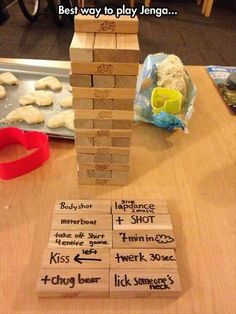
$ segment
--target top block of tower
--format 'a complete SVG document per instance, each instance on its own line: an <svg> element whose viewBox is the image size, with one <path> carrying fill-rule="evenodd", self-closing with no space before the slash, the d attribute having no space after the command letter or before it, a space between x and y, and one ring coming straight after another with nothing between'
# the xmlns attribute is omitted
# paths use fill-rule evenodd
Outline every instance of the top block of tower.
<svg viewBox="0 0 236 314"><path fill-rule="evenodd" d="M75 16L75 32L99 33L122 33L137 34L138 32L138 18L136 17L132 18L128 16L121 16L117 19L114 15L112 16L100 15L99 19L94 17L95 16L87 16L79 14L79 15Z"/></svg>

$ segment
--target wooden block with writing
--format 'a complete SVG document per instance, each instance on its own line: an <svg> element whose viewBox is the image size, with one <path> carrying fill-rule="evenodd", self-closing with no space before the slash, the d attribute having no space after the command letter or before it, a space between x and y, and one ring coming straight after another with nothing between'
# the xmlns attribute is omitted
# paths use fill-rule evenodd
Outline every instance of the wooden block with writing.
<svg viewBox="0 0 236 314"><path fill-rule="evenodd" d="M88 110L93 109L93 99L78 99L77 97L77 99L73 97L73 109L77 110L78 109L84 109Z"/></svg>
<svg viewBox="0 0 236 314"><path fill-rule="evenodd" d="M76 118L74 121L74 125L77 130L77 128L82 129L90 129L94 127L93 120L86 119L88 120L82 119L84 120L78 119Z"/></svg>
<svg viewBox="0 0 236 314"><path fill-rule="evenodd" d="M123 120L127 121L128 120L133 120L133 111L117 110L75 110L75 118L82 119L105 120L109 120L113 119L114 120L119 119L119 121Z"/></svg>
<svg viewBox="0 0 236 314"><path fill-rule="evenodd" d="M137 78L136 76L115 76L115 87L118 88L136 88Z"/></svg>
<svg viewBox="0 0 236 314"><path fill-rule="evenodd" d="M111 120L107 120L101 119L103 120L94 120L94 128L97 129L112 129L113 125L113 121Z"/></svg>
<svg viewBox="0 0 236 314"><path fill-rule="evenodd" d="M45 269L41 269L39 275L37 286L37 292L40 297L51 297L66 296L70 297L70 295L73 297L107 297L109 293L109 269Z"/></svg>
<svg viewBox="0 0 236 314"><path fill-rule="evenodd" d="M131 120L113 120L113 129L131 129L133 124L133 121ZM128 110L127 112L129 112Z"/></svg>
<svg viewBox="0 0 236 314"><path fill-rule="evenodd" d="M93 138L85 137L76 137L75 141L75 145L78 146L92 146L94 145Z"/></svg>
<svg viewBox="0 0 236 314"><path fill-rule="evenodd" d="M48 247L53 248L108 248L112 248L112 231L102 230L95 230L73 231L63 230L61 231L51 231L49 239Z"/></svg>
<svg viewBox="0 0 236 314"><path fill-rule="evenodd" d="M77 146L76 149L77 149L77 153L99 154L108 155L106 154L124 155L129 155L129 148L125 147L101 147L95 146L91 147L83 146Z"/></svg>
<svg viewBox="0 0 236 314"><path fill-rule="evenodd" d="M138 249L134 249L131 248L127 249L110 249L110 268L121 269L163 269L177 269L176 257L173 249L144 249L146 248Z"/></svg>
<svg viewBox="0 0 236 314"><path fill-rule="evenodd" d="M79 179L78 182L79 185L97 185L114 186L121 186L129 184L127 179L105 179L93 178L89 178L87 179Z"/></svg>
<svg viewBox="0 0 236 314"><path fill-rule="evenodd" d="M130 139L131 138L113 138L112 141L112 146L117 147L130 147L131 142Z"/></svg>
<svg viewBox="0 0 236 314"><path fill-rule="evenodd" d="M114 110L130 110L130 111L134 109L134 101L133 99L123 100L118 99L120 100L115 99L114 102Z"/></svg>
<svg viewBox="0 0 236 314"><path fill-rule="evenodd" d="M136 34L117 34L117 48L116 61L118 62L135 63L139 63L140 54L140 50L139 46L138 37Z"/></svg>
<svg viewBox="0 0 236 314"><path fill-rule="evenodd" d="M72 91L73 95L74 98L85 99L134 99L136 93L135 88L98 88L94 87L90 88L82 87L72 87Z"/></svg>
<svg viewBox="0 0 236 314"><path fill-rule="evenodd" d="M114 101L111 99L95 99L93 100L94 104L94 109L105 110L113 110L113 105Z"/></svg>
<svg viewBox="0 0 236 314"><path fill-rule="evenodd" d="M104 33L138 33L138 18L136 17L132 18L124 15L117 18L113 15L100 15L98 19L93 16L85 15L78 14L80 15L75 16L75 31L77 32L81 32Z"/></svg>
<svg viewBox="0 0 236 314"><path fill-rule="evenodd" d="M172 226L170 218L171 217L167 214L158 215L152 214L135 214L137 213L129 215L130 214L113 214L113 229L116 230L155 230L159 229L166 230L172 230Z"/></svg>
<svg viewBox="0 0 236 314"><path fill-rule="evenodd" d="M174 297L179 295L181 291L181 287L178 273L176 269L166 270L126 270L112 269L110 272L110 296L123 298L124 297Z"/></svg>
<svg viewBox="0 0 236 314"><path fill-rule="evenodd" d="M107 75L138 75L139 71L139 64L137 63L122 63L100 62L75 62L71 61L71 67L72 73L77 74L86 74Z"/></svg>
<svg viewBox="0 0 236 314"><path fill-rule="evenodd" d="M154 230L113 230L113 248L174 248L176 247L174 235L172 230L160 229Z"/></svg>
<svg viewBox="0 0 236 314"><path fill-rule="evenodd" d="M162 200L115 200L113 201L112 202L112 213L115 214L130 214L134 213L141 214L168 214L167 203L166 201Z"/></svg>
<svg viewBox="0 0 236 314"><path fill-rule="evenodd" d="M112 138L109 136L97 136L99 137L94 137L94 145L97 146L111 146L112 142Z"/></svg>
<svg viewBox="0 0 236 314"><path fill-rule="evenodd" d="M83 163L81 164L80 165L80 170L89 170L104 171L111 170L124 171L128 171L129 169L129 164L116 164L112 163L106 164L101 164L87 163Z"/></svg>
<svg viewBox="0 0 236 314"><path fill-rule="evenodd" d="M113 154L111 158L113 160L110 162L115 163L129 163L129 155L117 155Z"/></svg>
<svg viewBox="0 0 236 314"><path fill-rule="evenodd" d="M93 60L93 54L94 38L94 34L92 33L74 33L74 34L70 47L70 57L71 61L76 62L85 61L92 62Z"/></svg>
<svg viewBox="0 0 236 314"><path fill-rule="evenodd" d="M123 130L105 129L97 129L93 128L95 129L77 129L76 132L76 136L81 137L102 137L119 138L127 138L131 136L132 132L131 130ZM110 120L100 120L104 122L110 122Z"/></svg>
<svg viewBox="0 0 236 314"><path fill-rule="evenodd" d="M116 62L116 35L114 34L109 34L97 33L95 34L94 47L94 61L97 62Z"/></svg>
<svg viewBox="0 0 236 314"><path fill-rule="evenodd" d="M80 87L91 87L92 85L92 79L91 75L86 75L74 74L70 74L70 84L71 86Z"/></svg>
<svg viewBox="0 0 236 314"><path fill-rule="evenodd" d="M95 173L95 178L104 179L111 179L112 177L112 171L107 171L101 170L103 171L94 171Z"/></svg>
<svg viewBox="0 0 236 314"><path fill-rule="evenodd" d="M115 86L115 76L107 75L93 75L93 87L99 87L106 88L104 87L114 88ZM131 87L133 87L132 85Z"/></svg>
<svg viewBox="0 0 236 314"><path fill-rule="evenodd" d="M111 201L109 200L89 200L80 199L76 200L58 200L55 205L54 210L54 214L60 214L77 213L75 212L84 213L109 214L111 210Z"/></svg>
<svg viewBox="0 0 236 314"><path fill-rule="evenodd" d="M96 268L101 269L109 268L109 249L79 248L74 249L70 248L46 248L44 252L42 263L42 268L67 269L85 269L87 268L92 269Z"/></svg>
<svg viewBox="0 0 236 314"><path fill-rule="evenodd" d="M82 179L93 178L95 178L95 174L93 170L78 170L78 177ZM80 162L79 165L81 164ZM80 168L79 166L78 168Z"/></svg>
<svg viewBox="0 0 236 314"><path fill-rule="evenodd" d="M111 215L99 214L95 214L91 215L86 213L76 213L74 214L57 214L53 216L52 226L52 230L111 230L112 226L112 222Z"/></svg>

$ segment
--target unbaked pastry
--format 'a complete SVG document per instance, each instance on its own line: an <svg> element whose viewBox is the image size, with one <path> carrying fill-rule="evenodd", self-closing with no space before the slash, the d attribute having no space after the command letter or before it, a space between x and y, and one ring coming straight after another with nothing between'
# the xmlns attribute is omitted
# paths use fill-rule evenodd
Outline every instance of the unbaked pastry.
<svg viewBox="0 0 236 314"><path fill-rule="evenodd" d="M35 91L24 95L19 99L19 103L24 106L27 105L31 105L35 104L39 106L49 106L53 104L53 100L52 93L47 91L43 91L39 90L40 91Z"/></svg>
<svg viewBox="0 0 236 314"><path fill-rule="evenodd" d="M47 126L50 128L54 128L65 127L71 130L74 130L74 114L73 110L67 110L55 115L47 121Z"/></svg>
<svg viewBox="0 0 236 314"><path fill-rule="evenodd" d="M7 85L18 85L19 83L18 79L13 74L9 72L5 72L0 74L0 85L4 84Z"/></svg>
<svg viewBox="0 0 236 314"><path fill-rule="evenodd" d="M0 85L0 99L4 98L6 95L6 91L4 87Z"/></svg>
<svg viewBox="0 0 236 314"><path fill-rule="evenodd" d="M44 89L50 89L54 91L58 91L62 89L62 85L61 83L56 77L52 76L47 76L35 82L35 89L39 90Z"/></svg>
<svg viewBox="0 0 236 314"><path fill-rule="evenodd" d="M69 95L61 99L61 104L60 102L61 107L66 108L70 108L72 107L73 97L72 95Z"/></svg>
<svg viewBox="0 0 236 314"><path fill-rule="evenodd" d="M36 124L44 122L44 115L36 108L30 105L29 106L21 107L14 110L9 113L5 119L6 122L10 122L11 123L24 121L29 124Z"/></svg>

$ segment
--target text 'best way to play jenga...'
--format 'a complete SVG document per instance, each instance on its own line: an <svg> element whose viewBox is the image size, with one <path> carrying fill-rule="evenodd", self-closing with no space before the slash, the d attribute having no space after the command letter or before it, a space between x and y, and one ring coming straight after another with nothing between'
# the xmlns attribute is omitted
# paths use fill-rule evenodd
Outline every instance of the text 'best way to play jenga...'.
<svg viewBox="0 0 236 314"><path fill-rule="evenodd" d="M79 184L123 185L128 183L130 145L131 141L133 114L133 107L137 77L139 68L139 60L140 52L138 38L138 19L125 16L118 19L112 16L100 16L99 20L93 17L78 15L75 19L75 31L70 48L71 68L70 82L72 86L73 98L73 106L75 114L76 144Z"/></svg>

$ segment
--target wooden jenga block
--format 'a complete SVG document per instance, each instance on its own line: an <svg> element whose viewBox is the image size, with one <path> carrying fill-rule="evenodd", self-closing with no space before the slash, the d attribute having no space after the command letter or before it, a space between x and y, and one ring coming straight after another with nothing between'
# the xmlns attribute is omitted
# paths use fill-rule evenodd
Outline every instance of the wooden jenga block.
<svg viewBox="0 0 236 314"><path fill-rule="evenodd" d="M128 179L129 173L126 171L114 171L113 169L112 174L112 179Z"/></svg>
<svg viewBox="0 0 236 314"><path fill-rule="evenodd" d="M131 138L113 138L112 141L112 146L117 147L130 147L131 142L130 139Z"/></svg>
<svg viewBox="0 0 236 314"><path fill-rule="evenodd" d="M93 120L94 128L99 129L112 129L113 125L113 121L111 120Z"/></svg>
<svg viewBox="0 0 236 314"><path fill-rule="evenodd" d="M40 297L71 297L107 297L109 294L109 270L107 269L45 269L41 269L39 275L37 287L37 292Z"/></svg>
<svg viewBox="0 0 236 314"><path fill-rule="evenodd" d="M92 146L94 145L94 141L93 138L85 137L76 137L75 142L76 146Z"/></svg>
<svg viewBox="0 0 236 314"><path fill-rule="evenodd" d="M114 34L95 33L94 48L94 61L97 62L104 62L102 61L109 62L116 62L116 35Z"/></svg>
<svg viewBox="0 0 236 314"><path fill-rule="evenodd" d="M104 269L109 268L109 249L79 248L81 249L75 248L77 249L67 248L46 248L44 252L42 263L42 268L51 269L49 268L59 269L63 268L64 269L94 269L98 268L99 269Z"/></svg>
<svg viewBox="0 0 236 314"><path fill-rule="evenodd" d="M112 201L112 213L115 214L131 214L135 213L140 214L168 214L167 203L166 201L160 200L134 200L130 199L128 200L116 200Z"/></svg>
<svg viewBox="0 0 236 314"><path fill-rule="evenodd" d="M52 230L106 230L111 230L112 228L112 224L111 215L105 215L101 214L99 215L93 214L93 215L81 213L77 213L73 214L58 214L54 215L52 223Z"/></svg>
<svg viewBox="0 0 236 314"><path fill-rule="evenodd" d="M79 163L86 162L93 163L94 161L94 156L96 155L92 154L82 154L78 153L77 155L77 159Z"/></svg>
<svg viewBox="0 0 236 314"><path fill-rule="evenodd" d="M120 88L98 88L94 87L90 88L82 87L72 87L72 91L73 95L74 98L85 99L134 99L135 95L136 92L134 88L126 88L128 89Z"/></svg>
<svg viewBox="0 0 236 314"><path fill-rule="evenodd" d="M85 61L92 62L93 60L93 54L94 38L94 34L92 33L74 33L70 48L70 57L71 61L76 62Z"/></svg>
<svg viewBox="0 0 236 314"><path fill-rule="evenodd" d="M115 99L114 102L114 110L130 110L130 111L134 109L134 101L133 99L123 100L119 100Z"/></svg>
<svg viewBox="0 0 236 314"><path fill-rule="evenodd" d="M94 104L94 109L105 110L112 110L113 108L113 106L114 100L110 99L95 99L93 100Z"/></svg>
<svg viewBox="0 0 236 314"><path fill-rule="evenodd" d="M139 63L140 51L139 45L138 38L136 34L117 34L117 47L116 62L136 63Z"/></svg>
<svg viewBox="0 0 236 314"><path fill-rule="evenodd" d="M132 248L174 248L176 247L174 235L172 230L159 229L155 230L113 230L113 248L130 248L132 245Z"/></svg>
<svg viewBox="0 0 236 314"><path fill-rule="evenodd" d="M113 163L107 164L101 164L87 163L83 163L81 164L80 165L80 170L88 170L105 171L111 170L124 171L128 171L129 169L129 164L111 164Z"/></svg>
<svg viewBox="0 0 236 314"><path fill-rule="evenodd" d="M118 18L117 18L113 15L100 15L98 19L92 16L88 16L82 15L78 14L80 15L75 16L75 32L81 32L104 33L138 33L138 19L137 17L131 18L128 16L123 15Z"/></svg>
<svg viewBox="0 0 236 314"><path fill-rule="evenodd" d="M94 170L78 170L78 178L80 179L95 178L95 175ZM79 165L81 164L80 162ZM79 166L78 168L80 168Z"/></svg>
<svg viewBox="0 0 236 314"><path fill-rule="evenodd" d="M97 185L114 186L121 186L129 184L127 179L116 179L118 180L112 179L104 179L94 178L91 178L87 179L79 179L78 182L79 185Z"/></svg>
<svg viewBox="0 0 236 314"><path fill-rule="evenodd" d="M109 154L122 155L129 155L129 148L125 147L98 147L92 146L94 147L84 146L77 146L77 151L78 153L101 154L105 155Z"/></svg>
<svg viewBox="0 0 236 314"><path fill-rule="evenodd" d="M116 87L115 86L115 76L107 75L93 75L93 87L112 88Z"/></svg>
<svg viewBox="0 0 236 314"><path fill-rule="evenodd" d="M112 177L112 171L95 171L95 178L106 179L111 179Z"/></svg>
<svg viewBox="0 0 236 314"><path fill-rule="evenodd" d="M119 121L122 120L133 120L133 111L119 110L75 110L75 120L76 118L81 119L94 119L92 120L98 119L103 120L101 119L107 120L111 120L119 119Z"/></svg>
<svg viewBox="0 0 236 314"><path fill-rule="evenodd" d="M121 269L159 269L177 269L176 257L173 249L147 249L143 248L139 249L134 249L131 248L127 249L110 249L110 268Z"/></svg>
<svg viewBox="0 0 236 314"><path fill-rule="evenodd" d="M171 217L167 214L158 215L152 214L134 214L130 215L126 214L113 214L113 230L133 230L137 231L138 230L155 230L159 229L166 230L172 230L172 226L170 218Z"/></svg>
<svg viewBox="0 0 236 314"><path fill-rule="evenodd" d="M73 62L72 60L71 65L71 69L73 74L86 74L107 75L138 75L139 71L139 64L137 63L122 63L100 62Z"/></svg>
<svg viewBox="0 0 236 314"><path fill-rule="evenodd" d="M72 248L112 248L112 231L100 230L76 231L72 231L64 230L62 231L51 231L49 239L48 247L53 248L51 247Z"/></svg>
<svg viewBox="0 0 236 314"><path fill-rule="evenodd" d="M115 76L115 87L118 88L136 88L137 78L136 76Z"/></svg>
<svg viewBox="0 0 236 314"><path fill-rule="evenodd" d="M131 130L123 130L105 129L77 129L76 132L76 136L79 137L101 137L119 138L125 138L125 139L131 136L132 132ZM95 147L96 145L94 141ZM103 121L106 122L106 121L107 120ZM109 119L108 121L110 121Z"/></svg>
<svg viewBox="0 0 236 314"><path fill-rule="evenodd" d="M86 119L88 120L82 119L83 120L79 119L76 118L74 121L75 128L84 129L90 129L94 127L93 120L92 120Z"/></svg>
<svg viewBox="0 0 236 314"><path fill-rule="evenodd" d="M104 136L100 137L100 136L98 137L94 137L94 146L111 146L112 142L112 138L109 136Z"/></svg>
<svg viewBox="0 0 236 314"><path fill-rule="evenodd" d="M133 122L132 120L113 120L113 129L130 129L132 128Z"/></svg>
<svg viewBox="0 0 236 314"><path fill-rule="evenodd" d="M93 109L93 99L77 99L73 97L73 109L77 110L78 109L84 109L88 110Z"/></svg>
<svg viewBox="0 0 236 314"><path fill-rule="evenodd" d="M94 155L94 163L111 163L111 156L113 155L104 155L100 154L98 155Z"/></svg>
<svg viewBox="0 0 236 314"><path fill-rule="evenodd" d="M112 156L111 154L112 163L128 163L129 161L129 155L117 155L113 154Z"/></svg>
<svg viewBox="0 0 236 314"><path fill-rule="evenodd" d="M178 296L181 291L181 287L178 273L176 269L168 270L155 270L157 269L149 270L128 270L110 269L110 297L121 297L119 298L127 297L171 297Z"/></svg>
<svg viewBox="0 0 236 314"><path fill-rule="evenodd" d="M80 199L76 200L58 200L55 205L54 210L54 214L65 214L78 212L83 213L87 212L90 213L95 214L93 213L100 214L109 214L111 210L111 201L107 200L87 200Z"/></svg>
<svg viewBox="0 0 236 314"><path fill-rule="evenodd" d="M91 75L70 74L70 84L71 86L80 87L91 87L92 85L92 79Z"/></svg>

